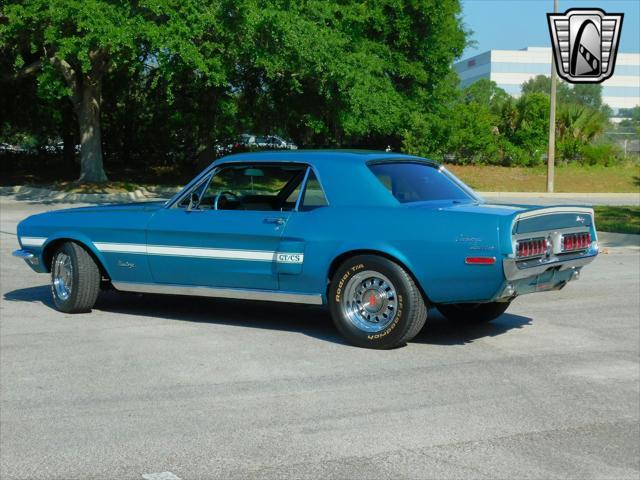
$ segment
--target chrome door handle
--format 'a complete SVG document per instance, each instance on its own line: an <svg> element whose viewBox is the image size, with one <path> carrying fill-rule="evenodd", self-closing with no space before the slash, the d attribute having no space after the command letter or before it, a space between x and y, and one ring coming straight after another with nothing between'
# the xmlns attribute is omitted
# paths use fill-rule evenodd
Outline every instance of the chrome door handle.
<svg viewBox="0 0 640 480"><path fill-rule="evenodd" d="M279 226L284 224L286 220L284 219L286 218L278 217L270 217L264 219L264 223L279 225Z"/></svg>

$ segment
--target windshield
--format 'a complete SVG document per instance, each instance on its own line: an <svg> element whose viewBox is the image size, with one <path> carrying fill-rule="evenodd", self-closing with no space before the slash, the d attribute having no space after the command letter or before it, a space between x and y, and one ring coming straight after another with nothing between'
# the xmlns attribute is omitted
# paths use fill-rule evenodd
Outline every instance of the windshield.
<svg viewBox="0 0 640 480"><path fill-rule="evenodd" d="M463 201L476 200L472 193L467 191L443 171L429 164L412 162L394 162L368 165L370 169L378 179L400 203L404 203L439 200L456 200Z"/></svg>

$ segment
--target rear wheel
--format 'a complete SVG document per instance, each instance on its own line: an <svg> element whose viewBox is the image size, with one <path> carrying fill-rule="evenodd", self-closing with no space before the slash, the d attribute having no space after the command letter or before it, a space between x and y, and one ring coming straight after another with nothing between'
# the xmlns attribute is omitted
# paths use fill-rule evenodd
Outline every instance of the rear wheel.
<svg viewBox="0 0 640 480"><path fill-rule="evenodd" d="M508 308L511 302L491 302L489 303L473 303L445 304L437 305L437 309L448 319L454 321L462 323L482 323L491 321L503 314Z"/></svg>
<svg viewBox="0 0 640 480"><path fill-rule="evenodd" d="M95 303L100 289L101 277L99 268L91 255L82 247L78 244L73 242L66 242L60 246L53 256L51 267L52 282L51 286L54 303L59 310L66 313L78 313L90 311Z"/></svg>
<svg viewBox="0 0 640 480"><path fill-rule="evenodd" d="M329 304L332 317L337 328L345 338L355 345L368 348L385 349L401 346L413 338L422 328L426 320L427 310L422 294L410 275L399 265L385 258L372 255L360 255L348 259L340 265L333 276L329 290Z"/></svg>

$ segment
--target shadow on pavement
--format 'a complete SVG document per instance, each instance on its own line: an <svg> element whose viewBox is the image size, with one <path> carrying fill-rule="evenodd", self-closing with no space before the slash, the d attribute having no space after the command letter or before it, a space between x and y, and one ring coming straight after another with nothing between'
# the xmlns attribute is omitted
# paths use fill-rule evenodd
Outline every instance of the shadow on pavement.
<svg viewBox="0 0 640 480"><path fill-rule="evenodd" d="M51 295L51 289L49 285L41 285L43 286L32 287L14 290L10 292L5 293L4 300L9 301L40 303L50 308L55 308Z"/></svg>
<svg viewBox="0 0 640 480"><path fill-rule="evenodd" d="M244 301L195 297L125 293L113 291L105 291L100 294L95 310L117 314L162 318L178 321L227 325L249 328L270 329L300 333L323 340L346 345L348 344L336 330L326 307L251 301ZM447 320L434 309L431 309L425 326L411 343L442 345L462 345L470 343L479 338L497 336L510 330L531 324L531 318L506 313L489 324L467 325L456 324ZM11 291L5 294L4 299L8 301L41 303L50 308L54 308L49 285L45 285Z"/></svg>
<svg viewBox="0 0 640 480"><path fill-rule="evenodd" d="M450 321L445 318L435 309L430 309L428 319L426 325L411 343L419 343L439 345L461 345L473 342L475 340L486 337L493 337L505 333L510 330L515 329L520 329L531 324L532 318L506 313L491 322L476 324L461 324Z"/></svg>

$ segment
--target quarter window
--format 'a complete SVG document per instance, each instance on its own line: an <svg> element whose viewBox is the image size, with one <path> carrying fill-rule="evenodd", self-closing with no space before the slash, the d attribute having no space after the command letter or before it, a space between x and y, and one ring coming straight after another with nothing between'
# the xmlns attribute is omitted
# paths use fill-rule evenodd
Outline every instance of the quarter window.
<svg viewBox="0 0 640 480"><path fill-rule="evenodd" d="M302 203L302 211L308 211L328 205L325 195L317 178L312 170L308 176Z"/></svg>

